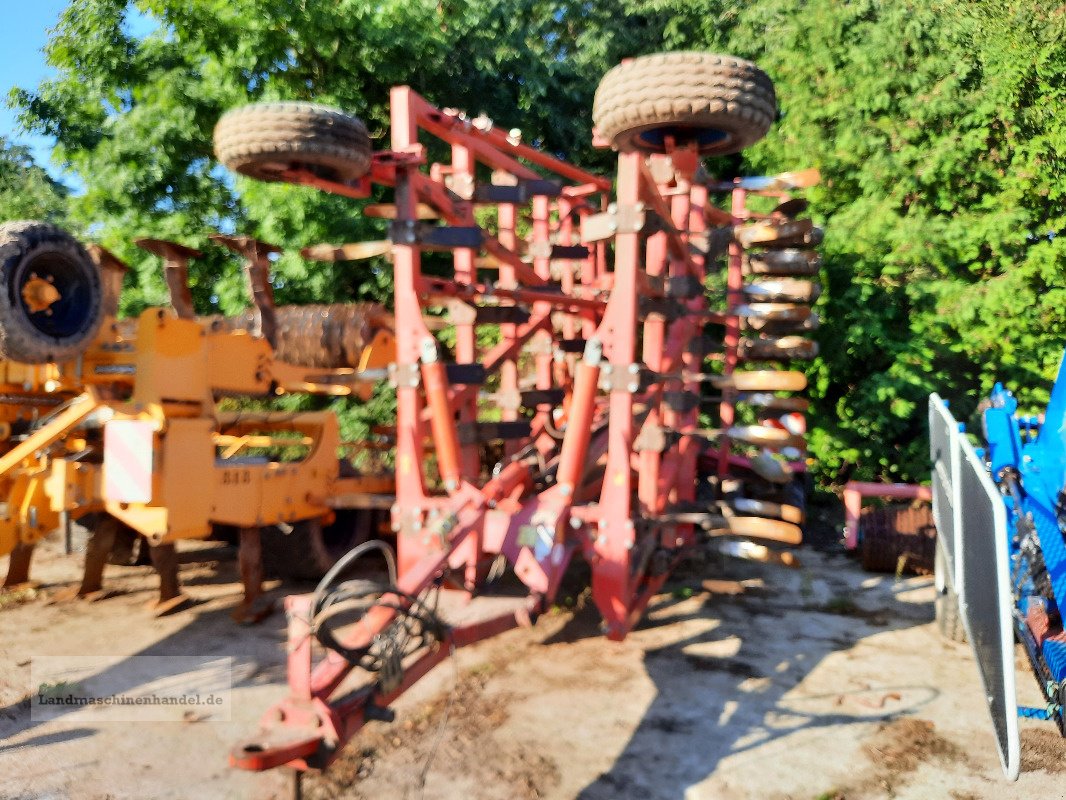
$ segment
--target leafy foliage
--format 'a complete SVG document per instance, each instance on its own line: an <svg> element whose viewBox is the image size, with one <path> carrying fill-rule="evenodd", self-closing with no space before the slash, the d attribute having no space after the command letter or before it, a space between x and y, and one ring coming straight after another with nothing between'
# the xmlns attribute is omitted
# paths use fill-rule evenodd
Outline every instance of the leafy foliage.
<svg viewBox="0 0 1066 800"><path fill-rule="evenodd" d="M65 222L68 190L61 184L52 179L44 169L35 163L28 148L12 143L0 136L0 220L38 219L56 223Z"/></svg>
<svg viewBox="0 0 1066 800"><path fill-rule="evenodd" d="M1064 238L1066 182L1066 12L1028 0L376 0L303 0L299 3L225 0L72 0L47 48L57 77L12 96L29 128L57 137L57 156L87 187L71 204L73 219L137 266L137 285L123 300L128 313L165 299L159 265L129 244L137 235L176 238L201 247L209 230L240 230L295 250L313 242L379 238L382 224L353 215L350 202L302 188L234 180L211 159L211 129L223 110L255 99L312 99L349 109L366 119L379 146L386 134L388 87L406 82L437 104L486 113L504 127L520 126L526 139L587 166L609 170L609 156L590 149L589 110L598 78L622 57L666 49L710 49L755 59L775 80L784 117L765 140L740 157L710 165L721 174L821 167L825 181L809 193L815 217L827 227L820 358L810 368L816 407L811 445L823 482L836 483L851 477L923 478L926 474L924 397L936 389L964 416L998 376L1020 390L1023 403L1040 403L1066 337ZM289 254L276 264L280 302L342 300L387 294L391 277L386 264L310 265ZM207 247L208 257L193 264L194 295L200 310L232 312L246 302L235 262L219 250ZM140 38L129 33L131 8L157 22L156 30Z"/></svg>

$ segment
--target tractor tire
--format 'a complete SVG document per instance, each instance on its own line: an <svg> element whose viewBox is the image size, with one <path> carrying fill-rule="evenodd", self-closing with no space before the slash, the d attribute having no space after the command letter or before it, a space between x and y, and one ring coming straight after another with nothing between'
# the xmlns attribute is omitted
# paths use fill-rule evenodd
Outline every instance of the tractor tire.
<svg viewBox="0 0 1066 800"><path fill-rule="evenodd" d="M673 137L676 145L694 143L702 155L720 155L738 152L763 139L778 113L772 80L754 63L732 57L701 52L675 52L642 56L616 66L605 74L596 90L593 107L593 120L598 133L618 150L651 153L666 153L668 137Z"/></svg>
<svg viewBox="0 0 1066 800"><path fill-rule="evenodd" d="M966 643L967 637L960 611L958 596L946 566L946 555L938 537L935 545L934 566L937 590L934 602L934 611L937 627L943 637L953 642Z"/></svg>
<svg viewBox="0 0 1066 800"><path fill-rule="evenodd" d="M221 163L231 170L262 181L287 181L285 173L291 170L306 170L325 180L342 183L360 178L370 170L371 146L367 128L361 120L342 111L315 104L295 102L248 104L232 110L221 117L214 130L215 153Z"/></svg>
<svg viewBox="0 0 1066 800"><path fill-rule="evenodd" d="M94 339L103 319L102 301L103 295L99 270L83 246L66 232L51 224L35 221L18 221L0 224L0 358L20 363L33 364L72 361L83 353Z"/></svg>
<svg viewBox="0 0 1066 800"><path fill-rule="evenodd" d="M780 276L810 276L818 274L821 264L820 256L812 250L786 249L747 253L744 260L744 272L748 274Z"/></svg>

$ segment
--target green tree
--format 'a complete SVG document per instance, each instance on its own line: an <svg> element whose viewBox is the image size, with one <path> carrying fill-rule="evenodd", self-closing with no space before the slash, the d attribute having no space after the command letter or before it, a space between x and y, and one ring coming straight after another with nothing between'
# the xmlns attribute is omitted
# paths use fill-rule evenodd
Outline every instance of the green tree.
<svg viewBox="0 0 1066 800"><path fill-rule="evenodd" d="M0 135L0 220L36 219L62 224L66 222L67 206L69 192L66 187L52 178L43 168L36 164L28 148L15 144Z"/></svg>
<svg viewBox="0 0 1066 800"><path fill-rule="evenodd" d="M239 229L294 250L312 242L378 238L383 226L358 216L351 202L299 187L257 184L227 175L211 158L211 130L226 108L259 99L313 99L345 108L365 118L379 144L386 133L388 87L406 82L436 104L485 113L543 147L589 167L610 170L610 156L590 149L590 101L600 76L623 57L666 49L709 49L755 59L775 79L783 117L767 138L742 156L710 165L722 175L820 166L825 181L809 193L813 214L827 227L820 358L809 368L816 405L811 442L822 480L832 483L855 477L921 478L926 474L924 397L935 388L965 415L999 375L1021 391L1023 403L1041 402L1066 338L1065 237L1048 235L1066 228L1063 196L1066 143L1066 12L1028 0L306 0L296 3L239 0L72 0L47 48L56 77L12 95L29 129L56 137L58 159L78 176L86 191L72 200L72 217L137 266L138 285L123 301L128 312L165 298L158 263L130 247L136 235L171 236L202 247L211 229ZM285 303L381 296L391 282L387 264L309 265L288 254L278 264L278 298ZM209 247L208 257L193 266L194 295L201 310L232 311L247 302L232 258ZM147 37L132 36L125 20L133 7L158 24Z"/></svg>
<svg viewBox="0 0 1066 800"><path fill-rule="evenodd" d="M597 76L633 48L634 38L664 29L669 17L652 10L636 28L622 24L611 11L612 3L539 0L305 0L299 4L236 0L223 3L192 0L72 0L47 45L47 58L57 75L35 88L14 90L12 100L30 129L56 137L58 160L84 180L86 191L72 203L76 219L99 228L102 241L136 266L139 284L123 298L128 313L166 297L158 265L129 245L137 235L176 238L201 247L210 231L236 229L295 250L308 243L381 237L383 225L358 217L349 201L298 187L258 184L228 175L212 158L211 133L224 110L254 100L311 99L345 108L365 118L380 147L388 127L388 88L407 83L435 103L489 114L502 126L523 128L526 140L586 162L591 155L588 115ZM288 254L277 265L280 301L344 300L383 293L391 277L382 265L310 265ZM231 312L245 303L242 281L232 260L212 247L191 269L194 297L200 309ZM158 23L154 31L140 39L130 33L126 19L133 8Z"/></svg>

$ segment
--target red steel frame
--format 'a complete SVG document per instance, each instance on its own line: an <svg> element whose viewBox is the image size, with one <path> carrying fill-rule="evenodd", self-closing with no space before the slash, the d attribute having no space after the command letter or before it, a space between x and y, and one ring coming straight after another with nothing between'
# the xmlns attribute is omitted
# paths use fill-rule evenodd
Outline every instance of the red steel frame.
<svg viewBox="0 0 1066 800"><path fill-rule="evenodd" d="M444 642L407 663L402 683L386 695L375 682L339 699L333 697L355 667L334 652L313 664L309 596L290 597L289 696L264 716L262 734L234 749L230 763L253 771L286 765L302 769L325 766L365 722L454 649L531 620L552 599L573 554L580 550L592 567L592 594L610 639L623 639L695 536L691 516L670 518L671 509L693 507L699 449L698 406L665 402L664 393L698 395L705 321L727 322L727 371L736 364L737 318L709 313L703 291L669 301L664 288L671 278L705 279L704 259L688 240L706 232L706 223L742 217L743 194L730 215L708 206L707 188L692 179L699 161L694 149L676 148L666 157L620 152L614 201L608 205L612 183L431 106L408 87L391 92L391 151L375 154L371 174L356 184L338 186L299 172L289 176L295 181L354 197L367 197L372 182L394 186L396 209L394 244L397 422L395 507L399 590L416 596L448 571L473 594L492 560L503 553L530 592L522 608L489 621L448 630ZM477 444L462 443L459 426L479 420L478 386L449 384L448 369L422 314L441 297L528 305L528 322L500 324L500 342L480 352L472 318L457 317L454 356L459 364L479 364L499 378L498 397L517 398L524 370L537 390L564 389L563 403L536 405L528 437L506 444L504 458L490 476ZM451 280L424 276L421 244L401 234L417 230L417 206L428 203L451 227L474 227L473 186L490 169L499 185L536 181L543 190L543 171L561 183L560 191L532 195L528 264L519 250L520 209L516 203L498 203L496 236L483 231L482 247L499 265L494 285L478 279L475 247L454 248ZM345 641L352 649L367 644L393 621L396 612L378 605L348 630ZM427 165L421 133L450 145L451 163ZM583 232L588 256L552 261L550 247L575 245ZM740 291L739 251L730 253L730 293ZM678 445L639 445L664 432ZM514 404L501 403L504 421L518 417ZM427 426L435 461L427 465ZM648 297L664 301L659 307L641 307ZM574 346L552 348L562 338Z"/></svg>

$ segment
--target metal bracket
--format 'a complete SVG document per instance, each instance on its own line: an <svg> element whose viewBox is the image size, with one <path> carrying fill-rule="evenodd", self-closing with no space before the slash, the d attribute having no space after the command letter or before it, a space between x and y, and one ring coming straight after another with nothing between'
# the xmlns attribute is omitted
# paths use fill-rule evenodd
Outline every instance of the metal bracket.
<svg viewBox="0 0 1066 800"><path fill-rule="evenodd" d="M602 365L599 385L602 390L611 392L622 391L633 394L645 388L648 377L639 363L631 363L623 366L608 364Z"/></svg>
<svg viewBox="0 0 1066 800"><path fill-rule="evenodd" d="M393 388L403 388L405 387L416 388L421 384L421 369L418 363L401 364L395 363L388 364L389 385Z"/></svg>
<svg viewBox="0 0 1066 800"><path fill-rule="evenodd" d="M473 325L477 320L477 309L473 306L461 300L453 299L447 305L449 321L456 325Z"/></svg>
<svg viewBox="0 0 1066 800"><path fill-rule="evenodd" d="M394 532L407 535L426 535L425 524L426 520L423 510L418 507L403 508L395 504L392 508L392 528Z"/></svg>
<svg viewBox="0 0 1066 800"><path fill-rule="evenodd" d="M638 435L633 442L633 450L637 452L663 452L667 449L669 442L669 437L666 430L660 426L652 424L645 424L641 429Z"/></svg>
<svg viewBox="0 0 1066 800"><path fill-rule="evenodd" d="M644 204L639 202L632 205L609 204L607 212L586 216L581 221L581 242L586 243L607 240L617 234L645 232L649 219L649 214Z"/></svg>
<svg viewBox="0 0 1066 800"><path fill-rule="evenodd" d="M422 221L410 220L393 220L389 227L389 239L396 245L414 245L426 250L438 250L445 251L461 248L480 249L483 241L483 231L478 226L441 226Z"/></svg>
<svg viewBox="0 0 1066 800"><path fill-rule="evenodd" d="M465 173L451 173L444 176L444 182L446 187L459 198L465 201L470 201L474 197L476 190L474 179L472 175Z"/></svg>

